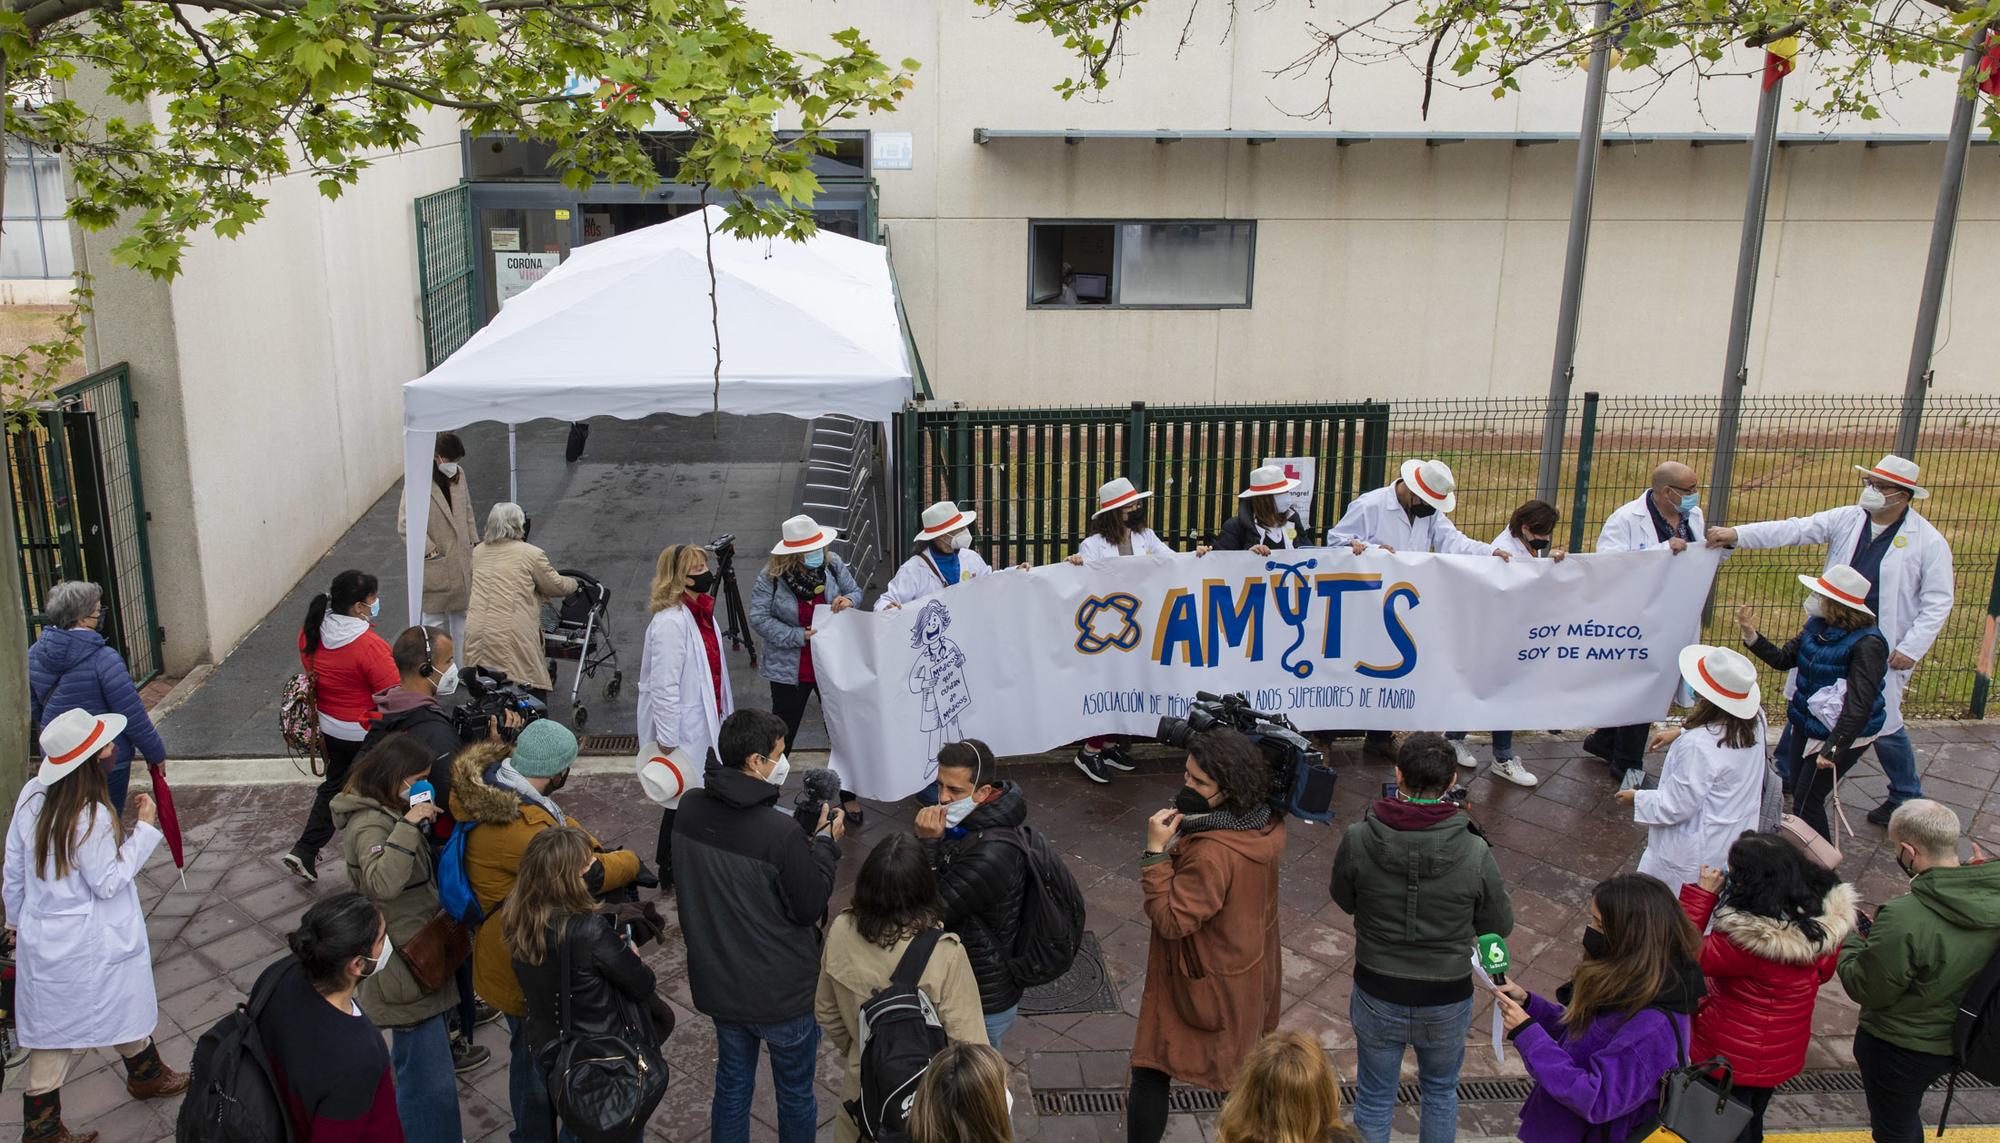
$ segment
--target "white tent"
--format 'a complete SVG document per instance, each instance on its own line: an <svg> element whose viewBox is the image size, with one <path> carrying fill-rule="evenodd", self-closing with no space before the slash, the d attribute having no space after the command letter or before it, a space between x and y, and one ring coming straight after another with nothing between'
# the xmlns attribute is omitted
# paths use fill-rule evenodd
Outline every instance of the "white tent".
<svg viewBox="0 0 2000 1143"><path fill-rule="evenodd" d="M565 262L518 296L446 361L404 389L406 557L411 622L420 615L423 551L435 433L480 421L578 420L606 415L630 420L657 413L695 415L711 411L715 398L715 344L702 216L693 214L576 249ZM743 240L719 233L723 210L709 206L722 357L719 408L737 414L782 413L806 419L837 413L885 424L912 396L912 380L884 247L824 232L801 244L780 238Z"/></svg>

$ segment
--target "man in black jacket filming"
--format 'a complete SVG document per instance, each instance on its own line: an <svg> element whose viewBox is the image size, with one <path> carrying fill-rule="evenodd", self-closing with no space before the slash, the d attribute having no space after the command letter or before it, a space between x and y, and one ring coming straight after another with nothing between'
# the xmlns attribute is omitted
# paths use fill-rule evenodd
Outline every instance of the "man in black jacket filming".
<svg viewBox="0 0 2000 1143"><path fill-rule="evenodd" d="M677 812L671 847L676 894L694 1007L715 1022L717 1054L710 1137L714 1143L746 1143L759 1044L769 1048L781 1143L811 1143L818 1125L814 1081L820 1031L813 1012L821 957L821 926L833 889L843 827L840 809L827 804L810 836L786 814L773 812L788 767L784 722L768 711L740 708L721 723L716 754L721 764L705 771L703 788L686 793Z"/></svg>
<svg viewBox="0 0 2000 1143"><path fill-rule="evenodd" d="M918 811L914 828L934 869L944 912L944 927L961 938L978 982L989 1043L996 1048L1017 1017L1022 991L1007 968L1017 937L1029 873L1023 848L990 834L1017 834L1027 817L1027 802L1019 784L997 778L994 755L982 741L969 740L941 746L938 761L939 804Z"/></svg>

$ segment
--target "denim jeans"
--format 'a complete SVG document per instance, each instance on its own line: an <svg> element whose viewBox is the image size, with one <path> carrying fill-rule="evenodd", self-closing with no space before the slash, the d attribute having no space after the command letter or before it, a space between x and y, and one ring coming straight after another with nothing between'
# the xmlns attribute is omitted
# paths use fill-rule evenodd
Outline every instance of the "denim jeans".
<svg viewBox="0 0 2000 1143"><path fill-rule="evenodd" d="M1376 999L1357 986L1350 995L1350 1017L1358 1048L1358 1089L1353 1114L1354 1123L1366 1143L1388 1143L1405 1049L1413 1046L1417 1054L1421 1095L1420 1143L1449 1143L1457 1137L1458 1083L1472 1011L1472 998L1446 1005L1418 1007L1393 1004Z"/></svg>
<svg viewBox="0 0 2000 1143"><path fill-rule="evenodd" d="M1003 1011L983 1015L989 1045L996 1050L1001 1050L1003 1037L1016 1021L1019 1014L1018 1004Z"/></svg>
<svg viewBox="0 0 2000 1143"><path fill-rule="evenodd" d="M559 1139L561 1143L576 1143L567 1129L556 1130L554 1110L548 1095L546 1083L526 1036L525 1020L508 1014L505 1019L509 1032L509 1098L514 1124L509 1143L548 1143Z"/></svg>
<svg viewBox="0 0 2000 1143"><path fill-rule="evenodd" d="M1878 759L1889 783L1888 804L1899 805L1906 801L1924 797L1917 771L1913 748L1906 729L1898 729L1895 733L1879 736L1873 744Z"/></svg>
<svg viewBox="0 0 2000 1143"><path fill-rule="evenodd" d="M711 1143L747 1143L749 1113L753 1097L760 1042L768 1047L778 1116L780 1143L814 1143L817 1126L817 1107L814 1086L817 1050L821 1032L814 1016L810 1013L794 1020L775 1024L753 1025L716 1021L717 1059L711 1111Z"/></svg>
<svg viewBox="0 0 2000 1143"><path fill-rule="evenodd" d="M1878 1143L1921 1143L1924 1137L1922 1107L1924 1096L1930 1084L1951 1071L1952 1057L1910 1050L1877 1037L1864 1028L1858 1031L1854 1044L1854 1055L1862 1081L1873 1139Z"/></svg>
<svg viewBox="0 0 2000 1143"><path fill-rule="evenodd" d="M124 814L132 763L128 761L114 767L107 776L107 784L111 801L118 813Z"/></svg>
<svg viewBox="0 0 2000 1143"><path fill-rule="evenodd" d="M440 1014L412 1027L391 1030L391 1058L397 1109L407 1143L459 1143L463 1140L458 1101L458 1087L444 1015Z"/></svg>
<svg viewBox="0 0 2000 1143"><path fill-rule="evenodd" d="M1512 746L1513 740L1513 730L1490 732L1495 761L1510 759L1514 757ZM1444 737L1452 741L1463 741L1467 736L1467 732L1448 732Z"/></svg>

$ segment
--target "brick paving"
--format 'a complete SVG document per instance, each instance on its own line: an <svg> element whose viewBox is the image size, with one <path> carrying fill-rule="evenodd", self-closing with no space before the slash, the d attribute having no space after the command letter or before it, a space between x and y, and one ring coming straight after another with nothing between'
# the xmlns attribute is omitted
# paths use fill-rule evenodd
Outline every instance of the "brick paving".
<svg viewBox="0 0 2000 1143"><path fill-rule="evenodd" d="M316 888L289 879L272 858L294 839L309 793L304 785L188 789L178 796L190 856L184 889L162 850L145 872L141 897L149 918L161 1011L158 1037L167 1060L184 1066L196 1035L237 1002L258 971L284 949L284 935L315 896L346 887L339 859L329 850ZM1160 748L1140 748L1141 768L1106 787L1093 786L1067 765L1021 761L1007 770L1029 790L1032 820L1062 848L1088 900L1091 921L1119 987L1122 1012L1023 1017L1008 1037L1019 1135L1035 1140L1123 1140L1121 1116L1036 1116L1034 1090L1121 1087L1143 985L1147 936L1137 875L1145 815L1168 802L1179 783L1179 761ZM1543 782L1530 791L1481 777L1472 782L1473 811L1496 846L1520 925L1509 943L1523 984L1551 993L1573 966L1592 884L1635 865L1644 831L1619 817L1603 767L1567 738L1523 734L1516 748ZM1318 1034L1345 1078L1352 1080L1355 1054L1346 1015L1354 946L1351 923L1328 899L1326 884L1342 826L1291 828L1281 888L1285 972L1283 1026ZM1928 793L1958 808L1972 835L2000 853L1999 724L1944 723L1913 731ZM668 1098L649 1125L649 1140L705 1138L714 1049L712 1026L693 1012L678 930L645 952L680 1020L666 1053L674 1077ZM140 1105L125 1098L116 1061L101 1051L80 1062L63 1093L70 1128L99 1130L106 1143L170 1138L174 1101ZM620 775L578 778L562 797L566 807L608 843L651 854L658 817ZM1842 869L1872 906L1903 892L1906 884L1878 830L1861 820L1885 788L1878 770L1865 764L1842 787L1859 834ZM466 1139L505 1140L508 1127L504 1036L497 1024L478 1031L496 1059L461 1080ZM1808 1068L1850 1070L1855 1010L1835 981L1822 990ZM1779 1097L1770 1117L1774 1129L1854 1127L1866 1122L1859 1095ZM844 904L868 841L910 826L914 806L870 806L866 830L848 840L835 905ZM1339 821L1353 822L1389 772L1342 749ZM1511 1138L1517 1106L1468 1102L1461 1110L1460 1138ZM1515 1054L1496 1064L1488 1047L1489 1017L1483 1002L1475 1015L1466 1078L1522 1075ZM2000 1092L1962 1093L1953 1120L1967 1125L2000 1122ZM828 1048L818 1069L822 1124L833 1116L840 1064ZM774 1139L774 1105L765 1071L753 1109L753 1138ZM1198 1140L1213 1134L1213 1115L1176 1117L1169 1139ZM19 1124L19 1102L0 1099L0 1126ZM1397 1132L1414 1131L1413 1108L1398 1109Z"/></svg>

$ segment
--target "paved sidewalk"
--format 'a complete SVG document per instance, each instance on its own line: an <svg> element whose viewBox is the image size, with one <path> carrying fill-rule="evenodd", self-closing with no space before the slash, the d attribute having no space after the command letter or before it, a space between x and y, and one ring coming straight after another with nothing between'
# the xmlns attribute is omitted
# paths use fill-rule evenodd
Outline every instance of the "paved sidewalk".
<svg viewBox="0 0 2000 1143"><path fill-rule="evenodd" d="M660 551L671 543L706 543L726 531L737 534L737 579L747 608L752 586L793 507L807 422L781 415L722 418L719 436L713 434L713 419L661 416L630 422L603 417L593 421L586 455L574 465L562 460L568 425L544 420L519 427L519 499L531 520L531 541L545 549L557 568L581 568L611 590L611 632L625 678L621 694L605 699L606 670L585 681L580 699L589 709L588 733L631 735L635 730L636 694L651 577ZM285 680L298 671L297 634L309 601L343 568L360 568L379 576L383 606L378 632L391 639L404 628L403 544L396 527L400 480L332 548L254 630L229 652L195 691L159 720L171 758L274 757L285 753L277 728L278 697ZM478 529L483 529L486 511L509 494L505 428L481 424L462 431ZM744 654L728 655L736 695L767 705L769 692ZM568 698L573 666L564 662L551 708L557 718L574 727ZM802 745L825 747L824 726L815 702L800 735Z"/></svg>
<svg viewBox="0 0 2000 1143"><path fill-rule="evenodd" d="M1122 1012L1023 1018L1007 1039L1021 1139L1123 1141L1122 1116L1036 1115L1037 1091L1122 1088L1143 985L1148 930L1141 907L1137 862L1145 816L1168 802L1179 783L1179 760L1163 749L1142 747L1140 770L1099 788L1065 764L1010 763L1005 774L1027 787L1033 821L1060 847L1086 894L1090 919L1116 979ZM186 1064L195 1036L234 1004L261 967L282 952L285 934L314 896L346 887L340 862L328 853L317 888L294 882L271 859L294 839L308 787L292 784L189 788L178 797L191 857L183 891L163 850L147 868L143 891L161 1001L160 1041L170 1063ZM1529 791L1479 777L1472 782L1474 812L1490 836L1513 894L1520 925L1510 942L1521 982L1551 993L1574 965L1591 885L1636 863L1644 832L1619 817L1603 767L1570 740L1523 734L1517 748L1543 784ZM1351 1082L1355 1052L1346 1014L1353 959L1352 923L1328 899L1326 883L1341 828L1292 826L1281 886L1285 977L1282 1025L1316 1033ZM680 1020L667 1051L673 1086L647 1132L650 1140L704 1139L714 1057L713 1027L692 1011L679 932L671 929L663 943L644 950ZM2000 841L2000 793L1994 792L1999 724L1924 726L1913 733L1929 794L1958 807L1975 837ZM98 1052L80 1065L63 1094L71 1129L97 1129L108 1143L169 1138L174 1104L140 1105L125 1098L111 1054ZM652 852L658 815L621 774L577 778L563 796L564 805L609 844ZM1866 764L1842 788L1860 832L1843 867L1871 907L1906 890L1879 829L1860 821L1885 784ZM504 1140L507 1132L505 1046L497 1025L478 1033L497 1059L462 1080L465 1136L471 1141ZM1850 1070L1855 1010L1835 981L1823 989L1807 1066L1814 1070ZM1866 1123L1859 1094L1779 1097L1770 1113L1773 1130L1856 1128ZM870 806L865 830L847 842L836 906L845 902L869 843L910 825L914 806ZM1340 821L1353 822L1388 773L1341 750ZM1464 1103L1458 1128L1462 1139L1513 1137L1517 1103ZM1466 1078L1520 1076L1515 1054L1496 1064L1487 1043L1489 1017L1483 1002L1475 1017L1465 1069ZM2000 1123L2000 1092L1961 1092L1953 1120L1966 1126ZM841 1067L828 1049L820 1062L820 1114L830 1122ZM774 1105L766 1079L755 1101L753 1139L775 1139ZM1178 1116L1168 1138L1194 1141L1212 1134L1213 1116ZM0 1126L18 1124L19 1101L0 1100ZM1415 1131L1413 1108L1397 1115L1398 1132Z"/></svg>

